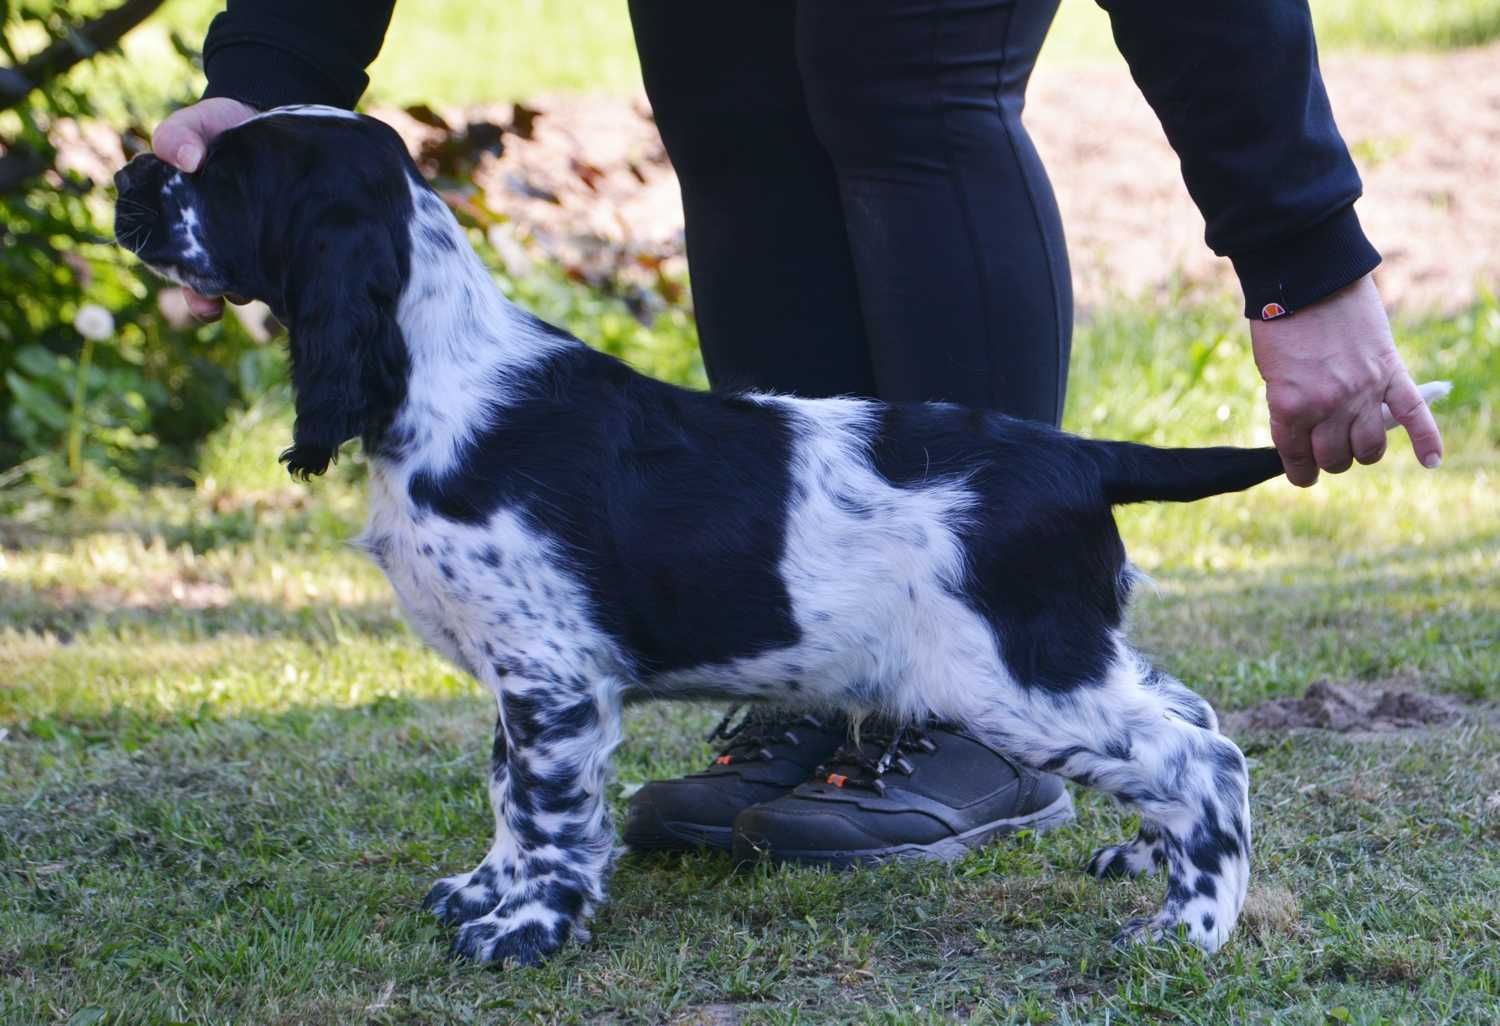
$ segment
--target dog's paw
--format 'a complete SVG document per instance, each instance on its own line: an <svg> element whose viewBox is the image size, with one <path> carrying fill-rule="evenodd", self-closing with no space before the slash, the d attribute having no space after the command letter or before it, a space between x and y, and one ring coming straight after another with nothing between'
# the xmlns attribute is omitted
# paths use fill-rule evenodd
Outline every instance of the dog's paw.
<svg viewBox="0 0 1500 1026"><path fill-rule="evenodd" d="M1134 918L1125 922L1114 938L1114 944L1118 947L1176 939L1185 939L1209 954L1216 952L1227 939L1229 931L1225 925L1216 923L1211 915L1195 915L1164 909L1154 916Z"/></svg>
<svg viewBox="0 0 1500 1026"><path fill-rule="evenodd" d="M1136 917L1125 921L1117 932L1112 942L1114 946L1123 948L1139 944L1146 944L1161 940L1164 935L1165 926L1160 921L1164 917L1160 915L1153 917Z"/></svg>
<svg viewBox="0 0 1500 1026"><path fill-rule="evenodd" d="M447 877L434 884L423 899L423 909L435 913L446 925L465 923L485 915L502 902L503 896L494 885L496 874L483 872L487 867L483 866L473 872Z"/></svg>
<svg viewBox="0 0 1500 1026"><path fill-rule="evenodd" d="M1133 878L1143 874L1153 876L1157 866L1163 863L1164 856L1158 847L1135 840L1100 848L1094 852L1086 868L1089 874L1099 879L1116 878Z"/></svg>
<svg viewBox="0 0 1500 1026"><path fill-rule="evenodd" d="M571 932L571 921L559 918L551 920L537 917L531 909L518 910L508 913L498 908L463 924L451 947L451 955L483 963L506 963L522 966L539 964L560 949Z"/></svg>

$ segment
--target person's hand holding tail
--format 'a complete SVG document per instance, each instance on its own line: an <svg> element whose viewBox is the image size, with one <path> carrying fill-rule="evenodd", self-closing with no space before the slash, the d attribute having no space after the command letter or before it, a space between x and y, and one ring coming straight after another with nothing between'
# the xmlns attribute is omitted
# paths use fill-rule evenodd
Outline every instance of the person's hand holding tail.
<svg viewBox="0 0 1500 1026"><path fill-rule="evenodd" d="M1386 442L1382 403L1408 434L1418 459L1429 469L1440 465L1444 443L1433 417L1394 346L1389 321L1373 279L1367 275L1329 297L1288 317L1250 323L1254 356L1266 385L1272 438L1291 482L1303 488L1316 483L1321 469L1337 475L1354 463L1373 464L1385 454Z"/></svg>

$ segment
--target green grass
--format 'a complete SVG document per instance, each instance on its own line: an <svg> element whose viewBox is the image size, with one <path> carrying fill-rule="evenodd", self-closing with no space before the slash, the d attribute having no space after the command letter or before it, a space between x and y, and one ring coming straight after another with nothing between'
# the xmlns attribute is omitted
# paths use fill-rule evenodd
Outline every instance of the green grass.
<svg viewBox="0 0 1500 1026"><path fill-rule="evenodd" d="M1319 40L1326 48L1385 49L1439 49L1481 44L1500 37L1500 5L1491 0L1424 0L1414 3L1403 0L1311 0Z"/></svg>
<svg viewBox="0 0 1500 1026"><path fill-rule="evenodd" d="M639 90L640 77L625 0L511 0L478 4L467 0L398 0L394 21L382 53L371 70L371 100L386 102L482 103L524 98L555 91L624 93ZM1478 44L1500 37L1500 0L1312 0L1319 40L1324 49L1428 49ZM1091 0L1064 0L1043 58L1051 62L1116 58L1106 14ZM170 0L163 19L138 31L130 46L134 63L147 67L168 51L167 29L175 26L190 40L199 41L210 17L223 6L216 0Z"/></svg>
<svg viewBox="0 0 1500 1026"><path fill-rule="evenodd" d="M1107 945L1115 924L1159 901L1159 883L1096 884L1077 871L1090 850L1132 828L1117 806L1083 793L1076 827L996 845L951 867L897 866L845 875L794 869L736 874L722 857L625 858L591 943L539 969L493 971L444 959L449 934L416 907L430 880L474 863L489 840L482 776L492 711L477 687L423 649L399 620L379 573L341 545L362 517L357 459L307 490L266 475L286 432L286 411L272 401L242 416L211 445L197 491L155 490L113 517L0 521L0 1024L64 1023L863 1022L1493 1022L1500 1013L1500 740L1493 704L1500 699L1500 304L1488 300L1463 318L1402 326L1400 342L1419 378L1452 377L1458 389L1440 413L1450 453L1441 472L1424 472L1398 444L1385 462L1299 492L1281 483L1187 507L1129 508L1120 519L1133 555L1158 582L1135 606L1134 637L1226 712L1330 678L1364 684L1393 678L1462 699L1471 712L1459 726L1370 740L1315 733L1242 736L1252 767L1257 840L1251 901L1237 939L1213 960L1173 945L1120 952ZM1068 424L1088 433L1176 443L1258 440L1263 415L1241 323L1227 301L1210 310L1175 301L1171 316L1122 309L1080 330ZM628 785L703 764L712 708L654 706L631 712L614 804ZM655 349L619 326L612 304L557 288L528 292L527 301L678 379L698 374L686 330L668 325Z"/></svg>
<svg viewBox="0 0 1500 1026"><path fill-rule="evenodd" d="M1500 36L1500 2L1492 0L1311 0L1316 35L1322 50L1398 50L1443 49L1486 43ZM1106 12L1091 0L1063 0L1044 52L1044 60L1100 60L1116 55Z"/></svg>

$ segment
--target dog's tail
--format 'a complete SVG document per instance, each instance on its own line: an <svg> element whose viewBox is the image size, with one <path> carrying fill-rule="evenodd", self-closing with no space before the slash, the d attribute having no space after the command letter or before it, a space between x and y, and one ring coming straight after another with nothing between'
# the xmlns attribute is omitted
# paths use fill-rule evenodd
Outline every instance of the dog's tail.
<svg viewBox="0 0 1500 1026"><path fill-rule="evenodd" d="M1134 443L1105 441L1095 443L1097 456L1102 466L1105 496L1112 505L1152 501L1190 502L1216 495L1243 490L1282 474L1285 470L1275 448L1248 448L1220 447L1165 449Z"/></svg>
<svg viewBox="0 0 1500 1026"><path fill-rule="evenodd" d="M1276 449L1223 447L1164 449L1135 443L1099 441L1095 453L1101 466L1105 495L1112 505L1150 501L1188 502L1224 493L1240 491L1280 475L1285 471ZM1433 402L1448 394L1452 387L1448 382L1430 382L1418 387L1424 401ZM1386 429L1390 430L1397 423L1388 409L1382 406Z"/></svg>

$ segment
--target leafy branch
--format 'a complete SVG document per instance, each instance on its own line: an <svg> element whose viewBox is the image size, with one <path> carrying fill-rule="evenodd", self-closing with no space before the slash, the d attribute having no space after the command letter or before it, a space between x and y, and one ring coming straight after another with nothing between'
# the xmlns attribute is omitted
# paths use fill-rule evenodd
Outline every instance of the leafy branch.
<svg viewBox="0 0 1500 1026"><path fill-rule="evenodd" d="M67 29L47 46L16 67L0 68L0 112L18 106L29 94L101 51L113 47L129 32L163 5L164 0L126 0L122 4L77 27Z"/></svg>

